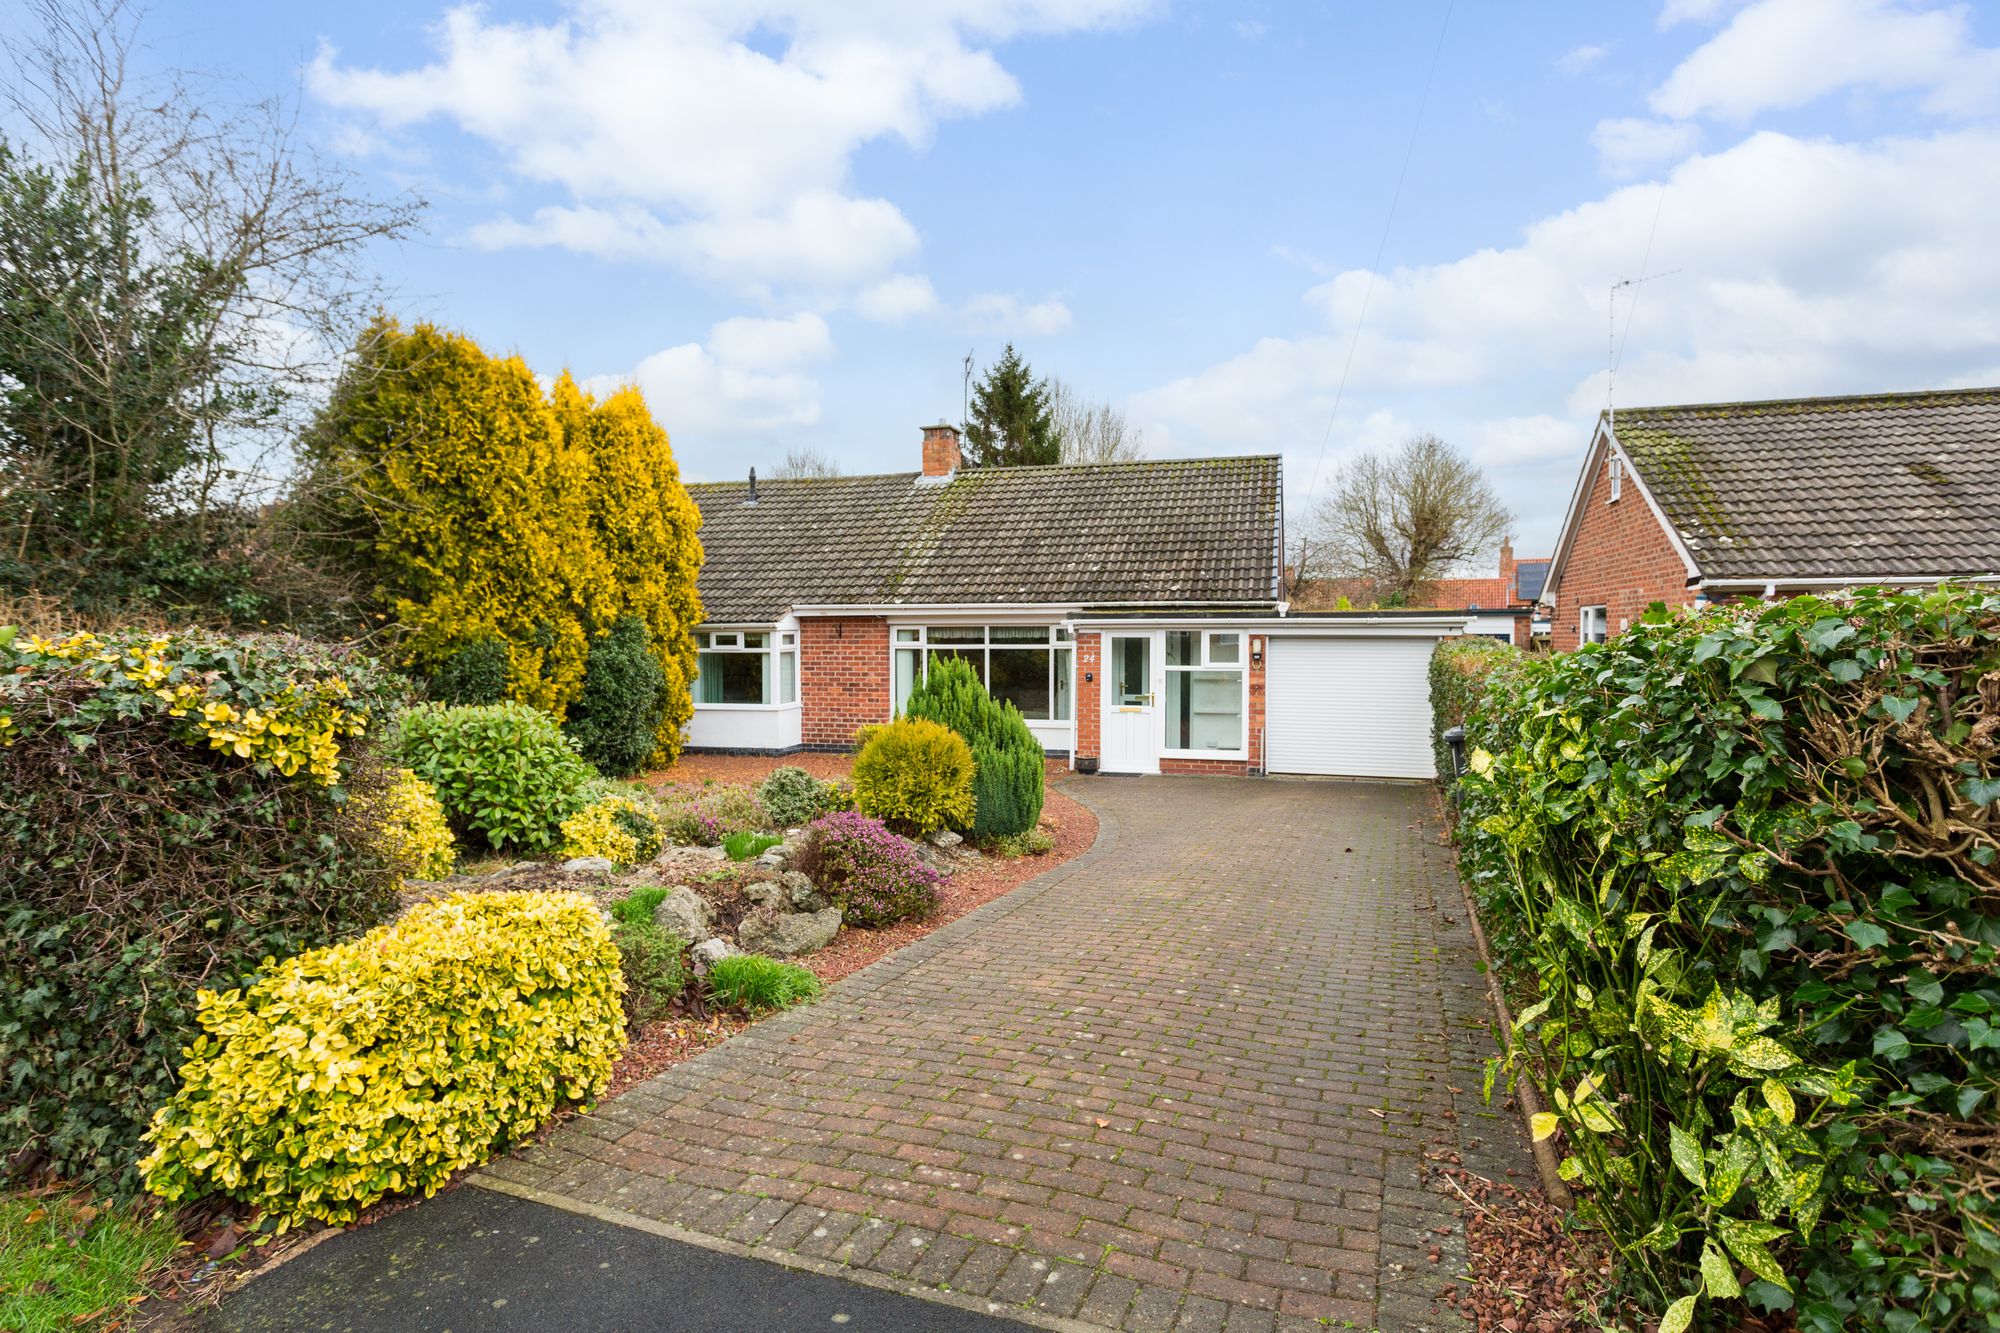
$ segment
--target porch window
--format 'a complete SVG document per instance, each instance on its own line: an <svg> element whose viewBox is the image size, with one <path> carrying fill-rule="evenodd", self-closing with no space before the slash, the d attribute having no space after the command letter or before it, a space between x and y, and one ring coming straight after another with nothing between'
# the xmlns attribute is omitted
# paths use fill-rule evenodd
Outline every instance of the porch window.
<svg viewBox="0 0 2000 1333"><path fill-rule="evenodd" d="M775 706L798 702L798 666L796 633L738 630L701 632L696 635L698 653L695 703L705 705L748 706Z"/></svg>
<svg viewBox="0 0 2000 1333"><path fill-rule="evenodd" d="M1025 719L1036 721L1069 721L1072 716L1073 641L1066 629L1044 625L950 626L897 627L893 633L895 707L901 712L917 682L925 678L930 662L953 657L964 661L996 700L1014 703Z"/></svg>
<svg viewBox="0 0 2000 1333"><path fill-rule="evenodd" d="M1165 741L1168 751L1237 752L1244 750L1244 675L1241 636L1234 632L1168 631L1166 656Z"/></svg>

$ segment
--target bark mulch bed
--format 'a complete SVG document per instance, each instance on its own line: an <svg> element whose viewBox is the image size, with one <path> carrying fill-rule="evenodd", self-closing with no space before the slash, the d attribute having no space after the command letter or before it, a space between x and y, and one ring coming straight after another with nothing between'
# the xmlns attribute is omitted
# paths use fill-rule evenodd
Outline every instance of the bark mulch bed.
<svg viewBox="0 0 2000 1333"><path fill-rule="evenodd" d="M707 783L759 785L775 768L794 765L823 780L843 780L851 777L854 755L802 752L783 756L708 754L685 754L669 767L646 774L643 780L653 786L697 786ZM1070 775L1069 762L1063 759L1049 759L1046 764L1048 780L1052 782Z"/></svg>

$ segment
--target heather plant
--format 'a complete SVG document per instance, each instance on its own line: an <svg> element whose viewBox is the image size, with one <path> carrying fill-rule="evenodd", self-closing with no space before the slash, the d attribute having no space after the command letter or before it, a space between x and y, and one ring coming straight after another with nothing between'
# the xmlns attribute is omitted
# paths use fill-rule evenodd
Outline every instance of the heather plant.
<svg viewBox="0 0 2000 1333"><path fill-rule="evenodd" d="M863 927L880 927L930 915L938 906L941 875L922 861L913 845L876 820L855 812L837 812L820 818L808 826L795 865L843 911L843 923Z"/></svg>
<svg viewBox="0 0 2000 1333"><path fill-rule="evenodd" d="M1924 593L1875 590L1670 616L1659 608L1613 640L1492 672L1467 717L1471 770L1459 784L1461 864L1510 983L1525 996L1508 1061L1512 1076L1532 1078L1550 1105L1533 1132L1562 1146L1561 1172L1579 1190L1578 1218L1606 1235L1631 1290L1659 1310L1662 1333L1737 1319L1744 1304L1791 1312L1801 1329L2000 1330L2000 1119L2000 972L2000 592L1948 587Z"/></svg>

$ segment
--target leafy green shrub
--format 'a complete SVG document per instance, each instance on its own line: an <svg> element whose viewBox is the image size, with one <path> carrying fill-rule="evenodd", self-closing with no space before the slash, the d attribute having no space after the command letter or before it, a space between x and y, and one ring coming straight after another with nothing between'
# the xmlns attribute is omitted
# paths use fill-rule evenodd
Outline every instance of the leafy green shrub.
<svg viewBox="0 0 2000 1333"><path fill-rule="evenodd" d="M972 751L958 735L935 722L911 717L888 724L875 734L854 763L856 805L862 813L919 836L949 826L969 827L975 818Z"/></svg>
<svg viewBox="0 0 2000 1333"><path fill-rule="evenodd" d="M562 855L566 858L603 857L625 868L656 858L664 844L664 833L655 816L630 797L620 794L602 795L562 822Z"/></svg>
<svg viewBox="0 0 2000 1333"><path fill-rule="evenodd" d="M1442 736L1448 729L1465 724L1469 712L1483 694L1490 674L1507 668L1523 658L1518 650L1489 636L1468 635L1440 641L1431 657L1429 668L1429 691L1433 714L1432 741L1438 778L1450 782L1453 771L1452 753Z"/></svg>
<svg viewBox="0 0 2000 1333"><path fill-rule="evenodd" d="M1055 848L1055 837L1039 827L1020 834L1008 835L996 839L993 845L995 852L1006 859L1017 859L1024 856L1044 856Z"/></svg>
<svg viewBox="0 0 2000 1333"><path fill-rule="evenodd" d="M710 998L723 1008L738 1008L753 1014L775 1009L789 1008L814 998L821 993L822 987L817 978L806 968L757 954L737 954L720 959L711 964L707 978Z"/></svg>
<svg viewBox="0 0 2000 1333"><path fill-rule="evenodd" d="M392 1191L434 1193L452 1174L544 1125L561 1101L586 1102L602 1093L624 1041L618 953L593 903L574 893L459 894L419 905L397 921L344 944L299 955L269 969L246 990L201 992L201 1027L181 1071L182 1090L154 1116L147 1136L155 1147L140 1166L148 1189L170 1202L220 1193L253 1205L286 1227L309 1218L342 1225Z"/></svg>
<svg viewBox="0 0 2000 1333"><path fill-rule="evenodd" d="M799 828L821 814L840 807L843 797L838 787L813 777L802 768L784 765L774 770L757 789L757 800L772 822L779 828Z"/></svg>
<svg viewBox="0 0 2000 1333"><path fill-rule="evenodd" d="M398 871L370 820L349 816L343 795L365 805L383 791L390 770L371 758L370 736L405 687L359 656L284 637L237 639L202 634L79 636L53 643L0 630L0 1078L0 1158L37 1148L70 1180L131 1189L140 1136L152 1111L174 1093L174 1068L194 1031L198 989L245 984L269 957L289 956L373 926L393 907Z"/></svg>
<svg viewBox="0 0 2000 1333"><path fill-rule="evenodd" d="M497 851L512 846L543 853L558 846L561 822L581 806L584 786L593 773L552 718L525 704L452 707L426 705L407 711L400 720L399 749L404 762L434 787L454 826L463 833L476 834Z"/></svg>
<svg viewBox="0 0 2000 1333"><path fill-rule="evenodd" d="M502 702L506 697L509 668L508 648L503 640L489 635L472 639L452 653L430 680L428 693L431 700L449 705L482 705Z"/></svg>
<svg viewBox="0 0 2000 1333"><path fill-rule="evenodd" d="M975 811L970 821L953 824L981 843L1034 829L1044 804L1044 751L1013 704L993 701L967 661L940 658L932 661L925 679L917 684L904 708L904 717L926 719L948 727L968 743L974 762L973 790Z"/></svg>
<svg viewBox="0 0 2000 1333"><path fill-rule="evenodd" d="M843 910L843 924L865 927L879 927L930 915L938 906L941 876L918 857L915 847L880 822L855 812L836 812L813 822L806 831L795 866Z"/></svg>
<svg viewBox="0 0 2000 1333"><path fill-rule="evenodd" d="M765 851L780 844L782 840L776 836L748 830L739 830L724 837L721 844L730 860L737 862L748 861L760 855Z"/></svg>
<svg viewBox="0 0 2000 1333"><path fill-rule="evenodd" d="M657 744L657 733L668 712L669 695L666 677L644 622L635 616L624 616L590 648L581 698L572 706L564 730L576 742L582 755L603 773L627 778L641 771Z"/></svg>
<svg viewBox="0 0 2000 1333"><path fill-rule="evenodd" d="M655 908L671 890L664 885L643 885L611 904L613 940L619 951L626 986L624 1001L628 1023L636 1026L665 1016L674 1001L684 992L690 977L686 959L687 942L655 921Z"/></svg>
<svg viewBox="0 0 2000 1333"><path fill-rule="evenodd" d="M1685 1328L1703 1300L1724 1320L1737 1299L1795 1310L1801 1329L2000 1330L2000 1203L1994 1188L2000 1009L2000 593L1956 588L1909 594L1874 591L1669 617L1657 610L1617 639L1498 672L1468 719L1472 768L1462 783L1461 864L1512 981L1537 993L1519 1016L1514 1068L1535 1080L1553 1108L1535 1132L1568 1140L1563 1172L1582 1187L1580 1216L1606 1232L1634 1289L1665 1310L1662 1328Z"/></svg>

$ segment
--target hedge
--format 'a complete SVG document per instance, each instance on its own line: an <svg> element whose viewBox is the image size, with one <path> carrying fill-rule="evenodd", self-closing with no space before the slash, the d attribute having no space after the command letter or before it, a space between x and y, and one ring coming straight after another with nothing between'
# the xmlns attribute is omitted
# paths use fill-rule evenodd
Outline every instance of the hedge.
<svg viewBox="0 0 2000 1333"><path fill-rule="evenodd" d="M188 1049L181 1091L155 1115L148 1136L154 1148L141 1165L147 1188L169 1202L221 1193L253 1205L282 1229L308 1218L341 1225L389 1192L435 1192L453 1173L536 1130L562 1102L587 1102L602 1094L625 1038L619 955L604 919L590 900L568 893L500 892L456 895L422 904L396 922L345 944L305 953L275 966L248 988L200 993L201 1034Z"/></svg>
<svg viewBox="0 0 2000 1333"><path fill-rule="evenodd" d="M1613 641L1498 672L1468 720L1473 768L1461 784L1461 859L1511 984L1525 992L1511 1068L1534 1080L1553 1109L1534 1130L1564 1140L1563 1173L1581 1186L1580 1218L1607 1234L1632 1293L1661 1311L1669 1333L1702 1314L1724 1322L1749 1304L1794 1310L1802 1329L2000 1330L2000 1116L2000 976L2000 592L1949 587L1919 594L1876 590L1669 617L1659 609Z"/></svg>
<svg viewBox="0 0 2000 1333"><path fill-rule="evenodd" d="M272 956L283 957L367 929L388 913L398 876L418 868L399 863L365 811L394 808L389 769L369 758L370 723L387 711L399 687L365 658L297 640L186 635L78 635L51 642L0 629L0 1080L0 1159L28 1149L71 1180L129 1190L140 1136L152 1111L174 1093L174 1064L193 1029L198 989L242 985Z"/></svg>
<svg viewBox="0 0 2000 1333"><path fill-rule="evenodd" d="M1519 650L1490 637L1469 635L1440 641L1431 657L1429 668L1429 691L1432 708L1432 738L1437 775L1448 781L1453 772L1453 757L1443 733L1462 724L1487 687L1488 676L1521 660Z"/></svg>

